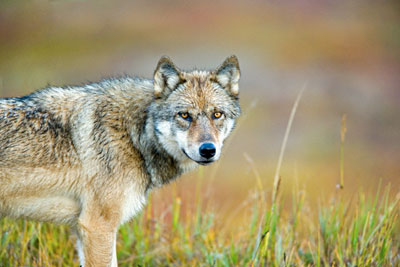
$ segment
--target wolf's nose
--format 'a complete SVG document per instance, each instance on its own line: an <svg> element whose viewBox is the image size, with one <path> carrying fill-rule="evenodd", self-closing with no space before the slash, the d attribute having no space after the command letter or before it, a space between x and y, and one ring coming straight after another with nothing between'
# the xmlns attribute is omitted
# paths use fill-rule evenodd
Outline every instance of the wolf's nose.
<svg viewBox="0 0 400 267"><path fill-rule="evenodd" d="M215 144L209 143L205 143L200 146L199 151L200 155L205 158L208 159L212 158L216 153L216 149L214 145Z"/></svg>

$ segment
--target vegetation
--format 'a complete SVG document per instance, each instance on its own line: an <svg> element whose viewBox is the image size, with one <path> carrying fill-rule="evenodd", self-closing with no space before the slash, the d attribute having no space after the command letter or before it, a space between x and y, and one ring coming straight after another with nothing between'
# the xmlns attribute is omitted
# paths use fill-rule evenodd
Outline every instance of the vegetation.
<svg viewBox="0 0 400 267"><path fill-rule="evenodd" d="M182 216L181 198L176 195L173 200L171 210L167 220L165 216L157 217L153 215L153 204L151 198L144 212L131 222L120 228L118 239L118 257L120 266L153 266L164 265L213 266L332 266L400 266L400 261L399 196L391 199L388 187L382 194L379 189L374 198L370 198L361 192L352 199L344 199L339 191L328 203L307 203L307 196L304 191L293 189L290 213L279 196L275 203L266 200L267 194L263 191L256 190L240 210L249 215L249 223L227 231L224 226L226 222L218 222L210 208L203 206L204 202L197 203L197 210L185 212L187 216ZM0 266L79 266L74 246L75 240L68 227L20 220L16 222L8 219L0 219ZM232 216L242 216L239 212Z"/></svg>

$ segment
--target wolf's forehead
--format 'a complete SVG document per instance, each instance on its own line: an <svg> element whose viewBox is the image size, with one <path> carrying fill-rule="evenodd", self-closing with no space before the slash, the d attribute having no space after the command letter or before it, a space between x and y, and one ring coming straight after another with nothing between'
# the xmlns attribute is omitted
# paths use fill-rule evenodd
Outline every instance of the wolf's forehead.
<svg viewBox="0 0 400 267"><path fill-rule="evenodd" d="M186 80L182 87L179 88L176 93L176 100L184 106L189 109L195 109L204 110L216 106L216 103L225 100L225 95L220 88L216 88L216 84L212 82L210 73L205 71L193 71L195 72L188 73L184 76L185 80Z"/></svg>
<svg viewBox="0 0 400 267"><path fill-rule="evenodd" d="M194 113L198 113L209 112L215 109L219 109L223 108L229 100L225 98L223 93L213 90L206 88L186 88L177 95L174 100L176 107L185 109Z"/></svg>

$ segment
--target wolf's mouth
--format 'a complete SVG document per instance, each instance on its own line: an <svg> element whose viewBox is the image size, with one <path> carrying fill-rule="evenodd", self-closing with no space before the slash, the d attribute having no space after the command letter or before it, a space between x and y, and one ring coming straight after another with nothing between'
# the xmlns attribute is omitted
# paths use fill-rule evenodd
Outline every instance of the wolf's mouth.
<svg viewBox="0 0 400 267"><path fill-rule="evenodd" d="M211 164L211 163L215 161L196 161L198 164L205 165Z"/></svg>
<svg viewBox="0 0 400 267"><path fill-rule="evenodd" d="M190 159L201 165L207 165L213 162L215 161L213 160L208 160L198 161L193 159L188 155L184 149L182 149L182 152Z"/></svg>

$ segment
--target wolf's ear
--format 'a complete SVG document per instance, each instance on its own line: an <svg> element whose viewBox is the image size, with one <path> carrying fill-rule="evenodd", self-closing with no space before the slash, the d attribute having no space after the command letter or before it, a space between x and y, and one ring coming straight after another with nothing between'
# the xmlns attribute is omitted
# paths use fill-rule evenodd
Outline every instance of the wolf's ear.
<svg viewBox="0 0 400 267"><path fill-rule="evenodd" d="M163 56L159 61L156 69L154 73L154 90L155 96L159 97L163 95L166 95L173 91L177 86L183 79L180 71L172 62L167 56Z"/></svg>
<svg viewBox="0 0 400 267"><path fill-rule="evenodd" d="M229 57L222 63L222 65L215 70L213 74L215 75L214 79L224 88L230 92L233 96L237 97L239 93L239 88L240 70L238 60L236 56L233 55Z"/></svg>

